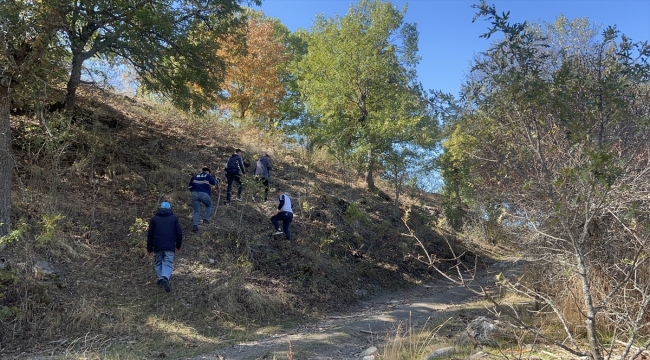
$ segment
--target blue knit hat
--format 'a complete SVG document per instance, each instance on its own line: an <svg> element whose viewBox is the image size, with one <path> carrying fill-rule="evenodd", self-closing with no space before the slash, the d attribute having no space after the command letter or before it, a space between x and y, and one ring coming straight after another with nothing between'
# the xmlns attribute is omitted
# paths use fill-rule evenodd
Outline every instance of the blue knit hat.
<svg viewBox="0 0 650 360"><path fill-rule="evenodd" d="M171 207L171 206L169 202L162 202L160 206L160 208L165 209L170 209Z"/></svg>

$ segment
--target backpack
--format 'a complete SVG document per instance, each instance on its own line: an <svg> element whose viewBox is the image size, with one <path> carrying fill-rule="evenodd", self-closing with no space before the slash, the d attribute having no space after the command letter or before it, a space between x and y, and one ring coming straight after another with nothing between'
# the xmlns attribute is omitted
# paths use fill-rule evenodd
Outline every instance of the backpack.
<svg viewBox="0 0 650 360"><path fill-rule="evenodd" d="M256 162L255 175L263 176L264 177L266 176L265 171L264 165L262 161L260 160L259 160Z"/></svg>

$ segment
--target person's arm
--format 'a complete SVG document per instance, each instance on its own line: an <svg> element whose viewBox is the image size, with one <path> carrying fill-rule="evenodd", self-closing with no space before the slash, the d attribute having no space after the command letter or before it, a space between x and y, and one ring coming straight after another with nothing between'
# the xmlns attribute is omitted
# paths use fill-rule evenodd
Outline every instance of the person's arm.
<svg viewBox="0 0 650 360"><path fill-rule="evenodd" d="M175 222L176 238L176 250L179 251L181 250L183 237L182 229L180 223L180 222L177 217Z"/></svg>
<svg viewBox="0 0 650 360"><path fill-rule="evenodd" d="M209 175L208 180L211 185L216 186L218 181L217 182L216 178L211 175Z"/></svg>
<svg viewBox="0 0 650 360"><path fill-rule="evenodd" d="M284 205L285 201L285 195L283 194L279 199L278 212L281 210Z"/></svg>
<svg viewBox="0 0 650 360"><path fill-rule="evenodd" d="M150 220L149 226L147 234L147 249L148 253L154 252L153 251L153 229L154 225L152 220Z"/></svg>
<svg viewBox="0 0 650 360"><path fill-rule="evenodd" d="M191 192L192 190L192 183L194 178L193 175L190 179L189 183L188 184L188 188Z"/></svg>
<svg viewBox="0 0 650 360"><path fill-rule="evenodd" d="M242 174L245 174L246 173L244 164L243 159L244 158L239 157L238 162L242 172Z"/></svg>

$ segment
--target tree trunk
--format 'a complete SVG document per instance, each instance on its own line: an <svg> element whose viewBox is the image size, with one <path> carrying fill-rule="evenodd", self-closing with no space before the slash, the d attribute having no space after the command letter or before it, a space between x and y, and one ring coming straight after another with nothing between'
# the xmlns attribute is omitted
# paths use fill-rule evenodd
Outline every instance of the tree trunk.
<svg viewBox="0 0 650 360"><path fill-rule="evenodd" d="M81 81L82 67L84 61L85 56L81 53L73 54L71 74L69 80L67 84L67 91L65 103L65 111L67 115L71 116L74 114L74 110L76 102L76 91Z"/></svg>
<svg viewBox="0 0 650 360"><path fill-rule="evenodd" d="M376 189L374 181L374 175L375 161L373 149L369 149L368 152L367 168L366 175L366 179L367 189L371 191L373 191Z"/></svg>
<svg viewBox="0 0 650 360"><path fill-rule="evenodd" d="M10 111L11 97L11 86L0 85L0 237L9 234L11 227L11 197L13 161L11 145Z"/></svg>
<svg viewBox="0 0 650 360"><path fill-rule="evenodd" d="M600 347L600 342L598 338L598 333L596 329L596 318L597 310L593 303L592 292L589 280L589 276L586 263L585 262L585 256L581 244L574 244L576 253L575 252L578 268L578 272L582 282L583 298L585 309L587 337L589 342L592 360L602 360L603 358Z"/></svg>

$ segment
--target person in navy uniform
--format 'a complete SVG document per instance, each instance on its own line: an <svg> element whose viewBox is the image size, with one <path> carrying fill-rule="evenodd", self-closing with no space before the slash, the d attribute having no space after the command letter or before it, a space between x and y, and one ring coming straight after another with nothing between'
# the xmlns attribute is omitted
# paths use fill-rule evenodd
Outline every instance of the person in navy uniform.
<svg viewBox="0 0 650 360"><path fill-rule="evenodd" d="M206 206L205 213L203 219L203 224L209 224L209 222L212 210L211 191L211 186L215 186L218 184L218 180L213 177L209 168L204 166L201 173L196 175L191 178L188 187L191 192L191 196L194 213L193 216L193 225L192 230L196 232L198 227L202 203Z"/></svg>

